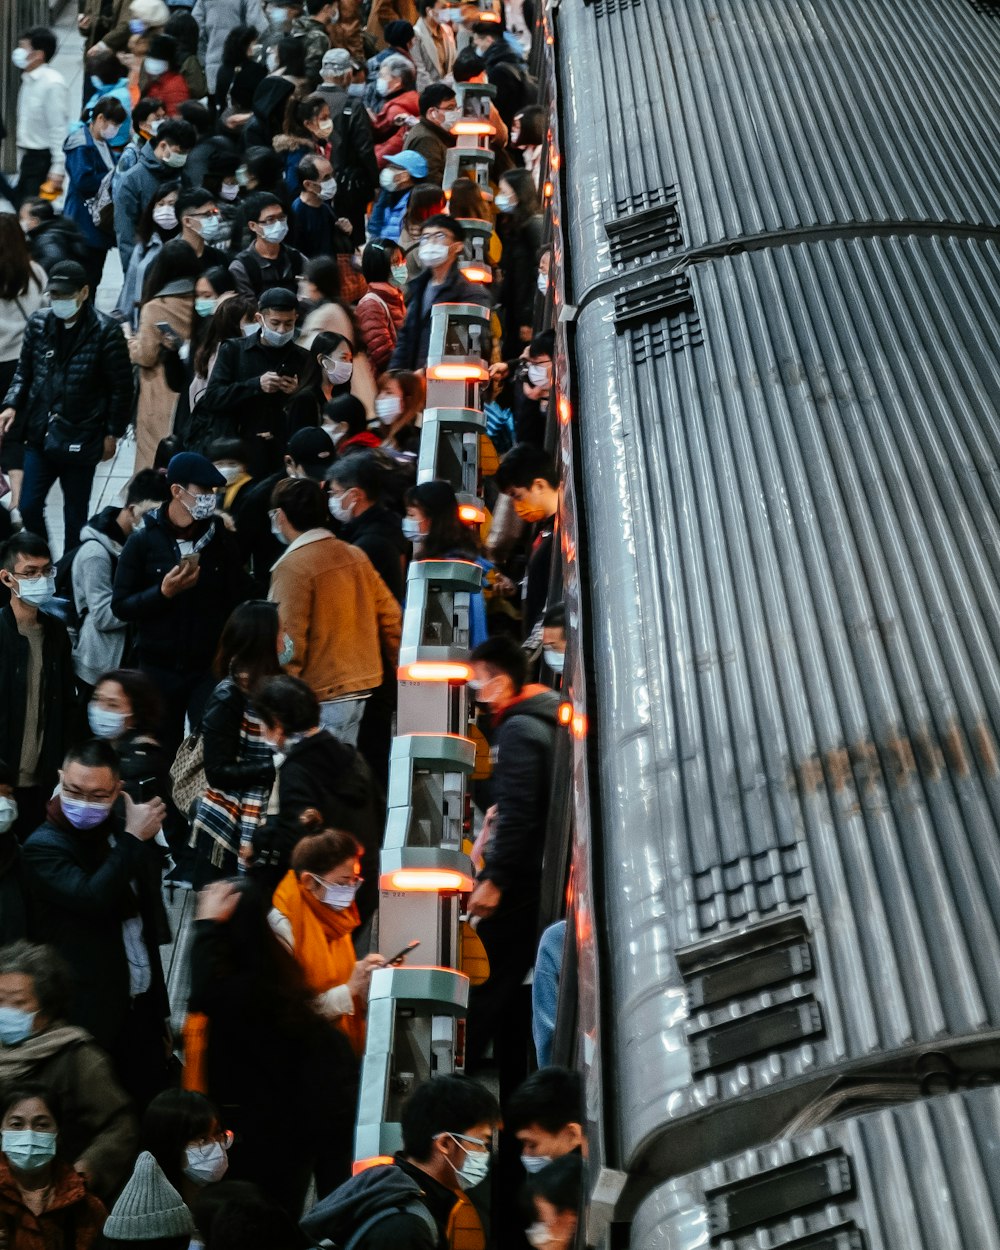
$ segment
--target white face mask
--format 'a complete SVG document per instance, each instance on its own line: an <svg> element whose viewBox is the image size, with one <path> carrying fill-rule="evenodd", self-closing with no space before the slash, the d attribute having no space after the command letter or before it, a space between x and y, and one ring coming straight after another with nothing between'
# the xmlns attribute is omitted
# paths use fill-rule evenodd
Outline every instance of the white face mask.
<svg viewBox="0 0 1000 1250"><path fill-rule="evenodd" d="M186 1163L182 1170L185 1177L200 1186L216 1183L222 1179L228 1168L228 1158L222 1145L218 1141L206 1144L188 1146L185 1151Z"/></svg>
<svg viewBox="0 0 1000 1250"><path fill-rule="evenodd" d="M494 200L497 210L503 213L511 213L517 205L517 199L512 195L508 194L498 193Z"/></svg>
<svg viewBox="0 0 1000 1250"><path fill-rule="evenodd" d="M272 48L267 52L266 63L268 71L273 74L279 69L279 60L277 50Z"/></svg>
<svg viewBox="0 0 1000 1250"><path fill-rule="evenodd" d="M175 152L171 150L163 158L162 162L167 168L178 169L185 167L188 157L187 153L181 152Z"/></svg>
<svg viewBox="0 0 1000 1250"><path fill-rule="evenodd" d="M375 399L374 406L375 415L382 424L391 426L402 413L402 401L394 395Z"/></svg>
<svg viewBox="0 0 1000 1250"><path fill-rule="evenodd" d="M223 183L220 187L220 197L225 201L230 202L234 201L238 198L240 187L238 183Z"/></svg>
<svg viewBox="0 0 1000 1250"><path fill-rule="evenodd" d="M534 1250L544 1250L548 1246L551 1239L547 1225L543 1222L539 1221L532 1224L529 1228L525 1230L525 1237Z"/></svg>
<svg viewBox="0 0 1000 1250"><path fill-rule="evenodd" d="M423 539L423 534L421 528L421 523L419 519L407 516L402 519L401 526L403 536L412 543L416 543Z"/></svg>
<svg viewBox="0 0 1000 1250"><path fill-rule="evenodd" d="M283 219L267 223L268 224L262 226L261 233L263 238L267 241L273 243L281 243L287 235L288 231L288 223Z"/></svg>
<svg viewBox="0 0 1000 1250"><path fill-rule="evenodd" d="M545 662L552 671L559 674L563 673L565 660L565 653L557 651L551 648L543 648L543 657Z"/></svg>
<svg viewBox="0 0 1000 1250"><path fill-rule="evenodd" d="M55 597L55 579L53 575L36 578L15 578L16 585L13 592L24 603L39 607L43 606Z"/></svg>
<svg viewBox="0 0 1000 1250"><path fill-rule="evenodd" d="M390 192L396 189L397 177L397 171L388 168L382 170L379 176L379 182L381 187L385 190Z"/></svg>
<svg viewBox="0 0 1000 1250"><path fill-rule="evenodd" d="M328 505L331 516L336 520L342 524L348 524L353 517L354 511L354 504L344 502L346 493L339 496L330 495Z"/></svg>
<svg viewBox="0 0 1000 1250"><path fill-rule="evenodd" d="M537 276L536 285L539 292L543 297L547 295L549 284L548 274L540 271Z"/></svg>
<svg viewBox="0 0 1000 1250"><path fill-rule="evenodd" d="M333 129L333 122L330 117L315 123L318 134L324 138L330 135Z"/></svg>
<svg viewBox="0 0 1000 1250"><path fill-rule="evenodd" d="M168 62L158 58L145 57L144 68L147 75L153 78L156 78L166 73L169 68Z"/></svg>
<svg viewBox="0 0 1000 1250"><path fill-rule="evenodd" d="M353 362L339 360L324 366L324 372L331 385L343 385L351 379L353 372Z"/></svg>
<svg viewBox="0 0 1000 1250"><path fill-rule="evenodd" d="M13 50L11 56L11 60L15 68L22 71L26 69L31 53L26 49L18 47Z"/></svg>
<svg viewBox="0 0 1000 1250"><path fill-rule="evenodd" d="M333 200L336 194L338 184L336 178L332 177L320 183L320 188L319 193L322 200L327 201Z"/></svg>
<svg viewBox="0 0 1000 1250"><path fill-rule="evenodd" d="M232 484L243 472L242 466L236 465L215 465L216 469L225 479L227 484Z"/></svg>
<svg viewBox="0 0 1000 1250"><path fill-rule="evenodd" d="M350 885L328 884L321 878L315 877L323 892L321 901L333 910L344 910L350 907L354 901L360 883Z"/></svg>
<svg viewBox="0 0 1000 1250"><path fill-rule="evenodd" d="M449 249L447 245L433 242L420 242L418 249L418 260L425 268L432 269L442 264L448 259Z"/></svg>
<svg viewBox="0 0 1000 1250"><path fill-rule="evenodd" d="M178 223L174 206L171 204L159 204L153 210L152 217L154 222L163 229L172 229L176 227Z"/></svg>
<svg viewBox="0 0 1000 1250"><path fill-rule="evenodd" d="M466 1155L463 1164L457 1168L448 1160L449 1164L455 1172L460 1187L463 1191L473 1188L487 1178L489 1172L491 1157L490 1152L474 1151L467 1148L463 1142L472 1140L455 1133L445 1133L438 1136L448 1136L455 1140Z"/></svg>
<svg viewBox="0 0 1000 1250"><path fill-rule="evenodd" d="M342 440L346 434L345 430L339 428L337 423L323 421L322 427L329 437L335 448Z"/></svg>
<svg viewBox="0 0 1000 1250"><path fill-rule="evenodd" d="M8 832L16 821L18 816L18 806L15 800L11 798L0 796L0 835Z"/></svg>
<svg viewBox="0 0 1000 1250"><path fill-rule="evenodd" d="M385 97L389 95L392 89L387 81L381 77L377 79L376 86L376 91L378 95Z"/></svg>
<svg viewBox="0 0 1000 1250"><path fill-rule="evenodd" d="M526 371L529 383L536 388L550 383L551 377L550 371L551 366L544 364L528 364Z"/></svg>
<svg viewBox="0 0 1000 1250"><path fill-rule="evenodd" d="M107 123L99 128L99 132L102 139L107 142L114 138L118 131L119 127L113 123Z"/></svg>

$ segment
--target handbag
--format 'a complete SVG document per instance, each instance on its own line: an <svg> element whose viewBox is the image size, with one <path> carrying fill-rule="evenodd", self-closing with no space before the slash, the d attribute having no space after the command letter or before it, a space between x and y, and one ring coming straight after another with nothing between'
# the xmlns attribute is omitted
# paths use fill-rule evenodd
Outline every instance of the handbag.
<svg viewBox="0 0 1000 1250"><path fill-rule="evenodd" d="M182 814L188 815L194 803L204 795L208 788L204 764L204 746L202 736L198 731L189 735L180 746L169 771L172 787L172 797L175 805Z"/></svg>

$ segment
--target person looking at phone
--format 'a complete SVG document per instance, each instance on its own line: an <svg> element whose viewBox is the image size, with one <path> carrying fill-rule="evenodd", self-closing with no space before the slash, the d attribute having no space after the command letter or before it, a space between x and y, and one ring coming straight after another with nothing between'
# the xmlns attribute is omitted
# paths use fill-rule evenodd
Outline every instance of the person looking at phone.
<svg viewBox="0 0 1000 1250"><path fill-rule="evenodd" d="M128 536L116 569L111 609L119 619L134 625L137 665L153 681L164 701L161 741L167 751L175 752L183 735L186 715L196 728L215 681L211 665L225 624L234 607L248 596L250 587L234 535L215 513L217 498L214 491L226 481L209 460L193 451L176 454L166 468L170 500L146 515L145 524Z"/></svg>
<svg viewBox="0 0 1000 1250"><path fill-rule="evenodd" d="M361 923L355 898L362 881L362 847L352 834L340 829L325 829L299 840L292 853L291 867L274 892L268 921L276 935L294 955L315 995L316 1010L331 1020L345 1033L359 1059L364 1051L364 1020L372 970L387 963L381 955L373 953L357 960L352 935Z"/></svg>
<svg viewBox="0 0 1000 1250"><path fill-rule="evenodd" d="M296 296L281 286L265 290L259 299L256 333L222 342L207 386L192 414L192 429L198 431L198 441L229 437L241 438L248 448L247 471L256 479L280 470L288 431L297 424L294 414L300 406L314 412L317 402L310 388L319 381L309 353L294 342L298 317Z"/></svg>

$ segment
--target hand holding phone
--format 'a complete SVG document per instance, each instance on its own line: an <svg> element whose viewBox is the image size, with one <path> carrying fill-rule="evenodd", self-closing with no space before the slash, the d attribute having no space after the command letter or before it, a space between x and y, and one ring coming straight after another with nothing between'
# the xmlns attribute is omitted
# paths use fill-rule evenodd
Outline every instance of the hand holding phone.
<svg viewBox="0 0 1000 1250"><path fill-rule="evenodd" d="M409 943L393 957L386 959L386 966L399 966L411 952L421 945L420 940L414 940Z"/></svg>

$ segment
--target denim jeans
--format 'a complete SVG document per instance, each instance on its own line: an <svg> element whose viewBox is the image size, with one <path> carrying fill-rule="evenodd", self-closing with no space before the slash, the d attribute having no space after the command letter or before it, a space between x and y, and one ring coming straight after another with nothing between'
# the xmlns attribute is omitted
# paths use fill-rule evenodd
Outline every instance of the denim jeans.
<svg viewBox="0 0 1000 1250"><path fill-rule="evenodd" d="M24 456L24 478L20 503L20 509L25 528L30 532L48 539L44 516L45 502L53 485L59 480L64 495L64 552L79 544L81 530L88 518L91 492L96 466L70 465L56 464L42 452L26 446Z"/></svg>
<svg viewBox="0 0 1000 1250"><path fill-rule="evenodd" d="M320 703L320 725L348 746L356 747L362 717L367 699L353 698Z"/></svg>

